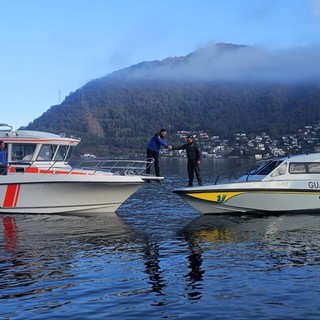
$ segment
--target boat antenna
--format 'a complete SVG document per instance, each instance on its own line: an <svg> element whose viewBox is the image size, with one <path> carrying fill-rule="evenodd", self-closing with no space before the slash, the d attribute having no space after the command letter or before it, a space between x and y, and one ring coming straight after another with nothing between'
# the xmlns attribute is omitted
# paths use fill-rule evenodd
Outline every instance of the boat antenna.
<svg viewBox="0 0 320 320"><path fill-rule="evenodd" d="M233 167L231 172L229 176L229 181L230 181L233 174L234 174L235 168L236 168L240 166L240 162L238 163Z"/></svg>

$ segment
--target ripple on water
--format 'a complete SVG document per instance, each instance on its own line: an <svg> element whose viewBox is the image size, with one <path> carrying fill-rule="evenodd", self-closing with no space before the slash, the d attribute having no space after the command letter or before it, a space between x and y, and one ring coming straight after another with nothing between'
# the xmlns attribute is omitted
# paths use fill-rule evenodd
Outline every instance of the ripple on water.
<svg viewBox="0 0 320 320"><path fill-rule="evenodd" d="M3 228L0 244L0 302L3 319L35 319L39 318L98 319L109 316L114 319L167 318L194 319L247 319L251 318L268 319L318 319L320 315L318 304L320 289L319 267L320 263L320 215L242 216L202 216L171 192L176 182L167 178L164 185L152 184L133 195L118 211L116 215L91 217L34 215L0 216Z"/></svg>

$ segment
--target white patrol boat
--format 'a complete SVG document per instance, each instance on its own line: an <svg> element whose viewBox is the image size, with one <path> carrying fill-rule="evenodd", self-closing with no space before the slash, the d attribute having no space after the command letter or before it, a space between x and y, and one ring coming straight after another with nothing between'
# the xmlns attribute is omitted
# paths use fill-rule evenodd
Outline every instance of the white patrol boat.
<svg viewBox="0 0 320 320"><path fill-rule="evenodd" d="M186 201L186 202L199 211L204 214L214 214L258 212L270 213L281 212L320 212L320 153L308 154L291 156L266 160L243 176L238 181L197 187L181 188L173 191Z"/></svg>
<svg viewBox="0 0 320 320"><path fill-rule="evenodd" d="M13 131L11 126L0 124L0 140L4 141L7 153L7 168L1 168L0 183L0 213L42 213L46 214L65 213L82 213L86 214L115 212L120 205L147 182L151 180L162 180L164 177L145 176L146 161L111 160L93 160L83 161L72 167L68 162L72 149L79 144L80 139L66 136L34 131L21 130Z"/></svg>

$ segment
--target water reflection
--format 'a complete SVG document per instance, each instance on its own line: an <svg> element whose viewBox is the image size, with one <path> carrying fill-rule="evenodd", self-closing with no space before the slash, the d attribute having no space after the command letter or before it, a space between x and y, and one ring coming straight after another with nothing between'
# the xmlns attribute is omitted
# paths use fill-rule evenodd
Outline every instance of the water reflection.
<svg viewBox="0 0 320 320"><path fill-rule="evenodd" d="M206 244L229 243L235 242L243 240L243 232L246 233L245 229L246 219L238 217L226 216L202 215L193 220L184 227L181 231L189 242L194 243L200 244L202 243ZM254 227L252 231L256 232Z"/></svg>
<svg viewBox="0 0 320 320"><path fill-rule="evenodd" d="M0 215L3 227L3 232L0 236L3 244L0 248L0 272L2 276L0 281L1 299L15 298L52 291L61 286L61 281L67 280L66 287L73 286L71 279L77 277L77 265L81 259L89 253L99 254L99 250L103 252L113 252L127 249L127 244L136 239L134 231L117 216L107 217L94 217L90 218L80 217L43 216L27 215L8 216Z"/></svg>
<svg viewBox="0 0 320 320"><path fill-rule="evenodd" d="M13 217L9 216L5 216L2 220L4 232L4 238L5 248L7 252L13 252L17 249L19 239L18 234L18 229L16 223L16 219Z"/></svg>
<svg viewBox="0 0 320 320"><path fill-rule="evenodd" d="M149 276L149 283L150 283L152 287L152 291L159 294L163 294L163 290L165 286L164 280L162 275L162 271L160 265L160 251L159 244L156 242L151 242L147 240L145 246L144 263L146 268L146 272Z"/></svg>
<svg viewBox="0 0 320 320"><path fill-rule="evenodd" d="M290 295L295 302L296 296L292 295L291 274L295 274L295 291L313 284L309 271L319 267L320 216L310 215L289 215L260 217L200 216L182 226L181 221L186 212L180 211L149 215L142 209L144 215L136 212L130 224L118 216L111 218L60 217L56 216L0 216L3 228L0 257L0 301L6 305L6 318L27 318L31 309L40 314L51 311L51 318L57 318L60 312L70 310L66 317L76 311L79 318L85 317L87 311L100 310L107 317L112 309L118 319L123 319L123 303L137 311L136 318L140 318L146 310L165 307L167 317L173 317L187 309L191 312L196 304L201 314L213 312L207 301L211 301L223 316L227 302L229 306L236 305L233 309L235 315L238 308L244 308L250 316L250 309L242 302L253 299L266 310L275 299L273 293L285 286L285 294ZM276 280L265 294L266 284L270 285L268 275ZM309 268L299 273L294 271L305 266ZM88 302L82 314L83 301ZM314 271L312 276L316 279L318 273ZM20 310L16 309L17 304L21 306Z"/></svg>
<svg viewBox="0 0 320 320"><path fill-rule="evenodd" d="M202 265L203 263L202 252L202 248L195 242L190 238L188 242L189 244L189 249L188 262L189 260L188 268L191 270L187 273L186 277L188 281L188 288L189 286L188 295L189 299L194 300L201 299L203 286L202 284L204 272Z"/></svg>
<svg viewBox="0 0 320 320"><path fill-rule="evenodd" d="M246 251L242 252L249 258L255 259L259 256L264 258L266 264L271 268L280 268L290 266L299 266L316 263L319 258L320 240L320 215L306 215L300 214L289 215L262 216L258 217L250 216L219 216L207 215L201 216L192 221L184 227L181 231L189 243L191 248L197 252L202 252L210 250L222 251L226 246L246 244ZM240 256L238 260L243 260Z"/></svg>

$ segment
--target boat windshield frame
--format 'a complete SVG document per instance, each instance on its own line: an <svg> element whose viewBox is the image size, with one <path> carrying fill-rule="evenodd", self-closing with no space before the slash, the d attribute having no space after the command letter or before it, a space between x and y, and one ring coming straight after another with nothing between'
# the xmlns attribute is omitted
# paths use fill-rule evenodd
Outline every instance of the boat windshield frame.
<svg viewBox="0 0 320 320"><path fill-rule="evenodd" d="M17 162L21 163L25 162L30 164L30 161L35 162L66 162L71 157L72 151L75 146L49 142L45 143L37 143L36 141L31 143L23 142L12 142L8 143L8 162L13 163Z"/></svg>
<svg viewBox="0 0 320 320"><path fill-rule="evenodd" d="M55 144L45 143L47 144L42 144L39 149L39 151L36 156L36 161L62 161L66 162L70 157L73 149L72 146Z"/></svg>
<svg viewBox="0 0 320 320"><path fill-rule="evenodd" d="M247 175L250 176L257 175L261 175L266 176L273 172L273 171L283 163L283 160L271 159L270 160L266 160L259 164L255 167L249 171Z"/></svg>

